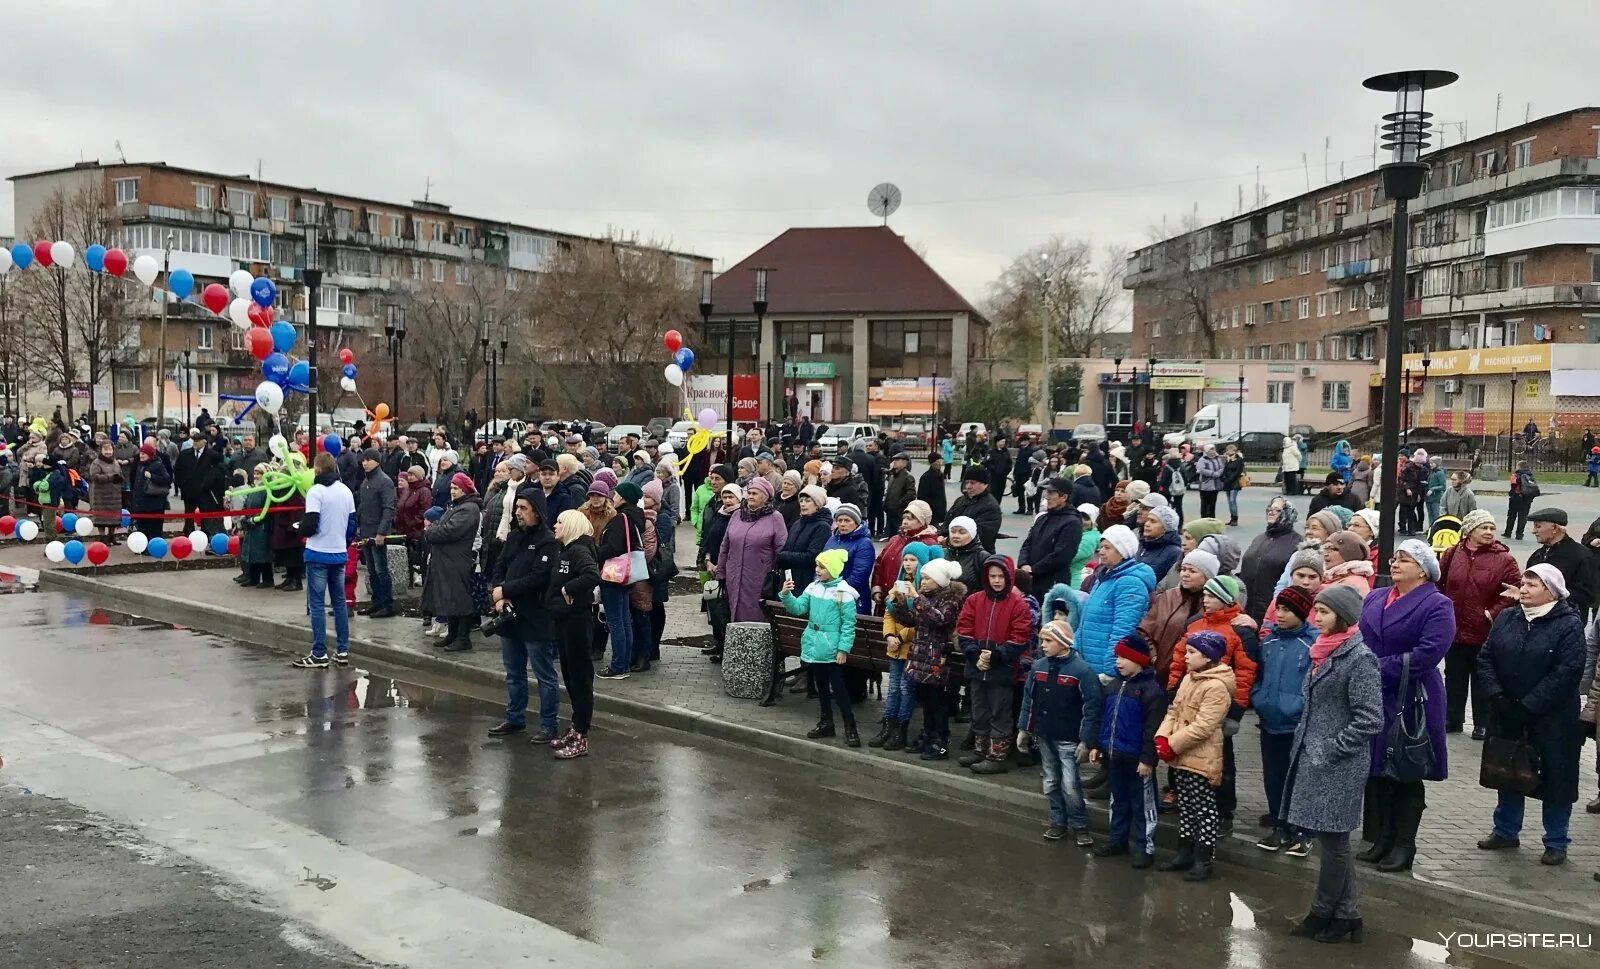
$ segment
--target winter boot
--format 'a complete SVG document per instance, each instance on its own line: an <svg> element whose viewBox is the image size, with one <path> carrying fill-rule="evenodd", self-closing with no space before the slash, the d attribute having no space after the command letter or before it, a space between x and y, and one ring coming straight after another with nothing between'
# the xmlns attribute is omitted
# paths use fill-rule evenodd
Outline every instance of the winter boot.
<svg viewBox="0 0 1600 969"><path fill-rule="evenodd" d="M1378 861L1377 867L1380 872L1396 872L1410 870L1416 853L1415 841L1425 804L1421 795L1406 794L1398 798L1393 808L1394 840L1391 850Z"/></svg>
<svg viewBox="0 0 1600 969"><path fill-rule="evenodd" d="M989 744L987 737L977 737L969 733L969 737L973 737L973 746L958 758L958 764L963 767L972 767L985 759Z"/></svg>
<svg viewBox="0 0 1600 969"><path fill-rule="evenodd" d="M972 751L976 749L977 744L977 740L975 732L969 729L961 742L960 747L961 751Z"/></svg>
<svg viewBox="0 0 1600 969"><path fill-rule="evenodd" d="M808 731L806 735L807 739L816 739L831 738L836 736L835 725L830 717L822 717L812 730Z"/></svg>
<svg viewBox="0 0 1600 969"><path fill-rule="evenodd" d="M890 736L883 746L884 751L900 751L906 747L907 722L895 720L890 723Z"/></svg>
<svg viewBox="0 0 1600 969"><path fill-rule="evenodd" d="M892 734L894 722L888 717L884 717L880 722L881 728L879 732L867 741L868 746L874 748L880 748L885 746Z"/></svg>
<svg viewBox="0 0 1600 969"><path fill-rule="evenodd" d="M1209 879L1213 871L1214 846L1201 844L1195 846L1196 861L1184 876L1186 881L1197 882Z"/></svg>
<svg viewBox="0 0 1600 969"><path fill-rule="evenodd" d="M1185 839L1180 842L1179 853L1167 861L1160 863L1157 867L1159 871L1170 872L1187 871L1193 867L1196 861L1195 850L1196 846L1193 839Z"/></svg>
<svg viewBox="0 0 1600 969"><path fill-rule="evenodd" d="M1009 740L995 740L991 742L988 756L983 760L971 766L973 773L984 775L1002 774L1010 771L1013 765L1010 759L1010 752L1011 744Z"/></svg>
<svg viewBox="0 0 1600 969"><path fill-rule="evenodd" d="M860 748L861 742L856 723L852 720L845 723L845 746L852 748Z"/></svg>
<svg viewBox="0 0 1600 969"><path fill-rule="evenodd" d="M927 736L926 745L919 759L930 761L947 759L948 755L948 745L949 739L947 734L935 735L931 733Z"/></svg>
<svg viewBox="0 0 1600 969"><path fill-rule="evenodd" d="M904 746L903 751L908 754L920 754L926 749L930 741L930 733L925 723L922 730Z"/></svg>

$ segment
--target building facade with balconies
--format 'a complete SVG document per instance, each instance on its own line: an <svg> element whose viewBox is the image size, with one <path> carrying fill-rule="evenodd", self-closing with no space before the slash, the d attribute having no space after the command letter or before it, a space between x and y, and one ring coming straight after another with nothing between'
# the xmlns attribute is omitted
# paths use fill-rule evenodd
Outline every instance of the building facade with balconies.
<svg viewBox="0 0 1600 969"><path fill-rule="evenodd" d="M1408 354L1556 343L1600 343L1600 108L1585 106L1433 151L1426 188L1410 208L1404 338ZM1375 173L1367 173L1158 242L1131 254L1125 284L1133 293L1133 357L1306 362L1367 361L1377 370L1387 331L1392 208ZM1469 423L1496 432L1463 400L1446 399L1438 412L1463 430ZM1180 393L1157 397L1158 420L1179 420L1193 402ZM1368 402L1370 423L1381 413L1382 379L1374 372ZM1442 389L1409 396L1414 421Z"/></svg>

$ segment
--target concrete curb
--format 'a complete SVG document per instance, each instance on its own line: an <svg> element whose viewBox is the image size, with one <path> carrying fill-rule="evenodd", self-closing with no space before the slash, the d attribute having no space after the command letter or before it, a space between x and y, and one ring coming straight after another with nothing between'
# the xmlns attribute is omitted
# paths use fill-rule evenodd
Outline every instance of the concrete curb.
<svg viewBox="0 0 1600 969"><path fill-rule="evenodd" d="M658 705L595 691L596 712L690 733L765 753L894 784L927 795L1035 821L1044 813L1040 796L1033 791L1000 785L879 752L813 741L679 707ZM304 653L306 630L295 625L236 613L211 603L117 586L76 571L46 570L40 572L39 588L93 597L98 604L121 608L144 617L250 642L293 655ZM1363 868L1361 883L1363 897L1401 906L1437 905L1442 911L1492 927L1506 927L1509 915L1517 916L1517 931L1592 931L1600 926L1574 914L1420 877L1388 876ZM352 649L375 662L499 691L505 682L497 671L460 663L444 655L434 655L352 637ZM1235 836L1218 844L1217 860L1314 885L1317 866L1260 851L1249 841ZM1105 832L1109 814L1101 802L1089 801L1092 827ZM1169 848L1176 840L1176 828L1169 824L1158 829L1158 843Z"/></svg>

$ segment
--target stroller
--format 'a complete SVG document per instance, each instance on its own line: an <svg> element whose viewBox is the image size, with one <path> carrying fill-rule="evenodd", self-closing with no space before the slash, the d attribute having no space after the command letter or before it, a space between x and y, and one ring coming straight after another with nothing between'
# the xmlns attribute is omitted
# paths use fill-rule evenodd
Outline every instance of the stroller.
<svg viewBox="0 0 1600 969"><path fill-rule="evenodd" d="M1431 547L1436 554L1440 554L1459 543L1461 520L1455 516L1447 515L1441 515L1433 523L1429 531L1429 538Z"/></svg>

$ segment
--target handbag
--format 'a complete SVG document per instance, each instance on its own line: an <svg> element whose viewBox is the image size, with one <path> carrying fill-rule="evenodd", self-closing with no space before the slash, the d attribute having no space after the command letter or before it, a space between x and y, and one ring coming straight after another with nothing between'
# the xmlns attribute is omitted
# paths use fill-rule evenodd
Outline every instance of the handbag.
<svg viewBox="0 0 1600 969"><path fill-rule="evenodd" d="M774 569L767 572L763 584L761 596L761 601L775 601L779 599L779 594L782 587L783 575L781 571Z"/></svg>
<svg viewBox="0 0 1600 969"><path fill-rule="evenodd" d="M1541 760L1536 750L1526 740L1490 736L1484 742L1479 782L1484 788L1527 796L1534 796L1542 783Z"/></svg>
<svg viewBox="0 0 1600 969"><path fill-rule="evenodd" d="M658 549L656 557L648 562L649 577L652 582L658 582L667 581L677 576L680 570L677 566L673 556Z"/></svg>
<svg viewBox="0 0 1600 969"><path fill-rule="evenodd" d="M1248 474L1241 474L1237 486L1240 489L1251 487L1251 482Z"/></svg>
<svg viewBox="0 0 1600 969"><path fill-rule="evenodd" d="M622 554L606 560L601 568L601 580L615 584L626 585L650 579L649 568L642 550L633 549L631 543L632 529L630 524L625 518L623 522L626 551Z"/></svg>
<svg viewBox="0 0 1600 969"><path fill-rule="evenodd" d="M1426 707L1427 695L1426 686L1420 681L1412 684L1410 672L1410 652L1404 655L1398 693L1400 705L1394 721L1384 730L1385 762L1380 776L1401 782L1423 781L1434 769L1434 755L1427 727ZM1408 722L1408 710L1412 711L1412 719Z"/></svg>

